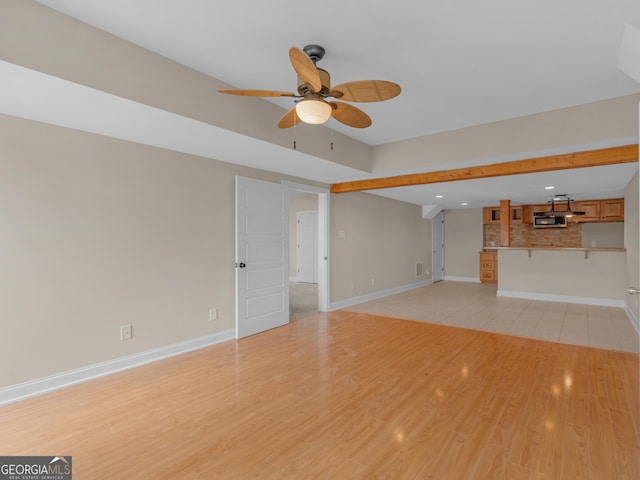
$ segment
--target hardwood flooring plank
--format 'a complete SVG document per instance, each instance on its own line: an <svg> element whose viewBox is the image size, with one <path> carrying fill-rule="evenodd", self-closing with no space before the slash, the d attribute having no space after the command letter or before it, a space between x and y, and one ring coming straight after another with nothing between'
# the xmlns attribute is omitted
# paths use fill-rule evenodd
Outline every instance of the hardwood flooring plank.
<svg viewBox="0 0 640 480"><path fill-rule="evenodd" d="M608 407L608 403L606 398L598 395L591 395L589 401L589 472L590 478L619 478L618 475L614 451L615 445L613 433L611 413Z"/></svg>
<svg viewBox="0 0 640 480"><path fill-rule="evenodd" d="M614 363L623 383L625 392L628 409L630 416L630 420L635 429L637 441L640 442L640 368L638 360L638 355L615 355Z"/></svg>
<svg viewBox="0 0 640 480"><path fill-rule="evenodd" d="M491 435L490 442L509 452L515 443L521 436L526 420L525 413L526 406L528 402L532 397L535 386L534 384L528 384L511 392L504 409L497 421L496 426Z"/></svg>
<svg viewBox="0 0 640 480"><path fill-rule="evenodd" d="M632 431L628 428L629 416L629 412L615 409L611 409L610 413L612 421L614 447L614 454L617 471L617 479L622 480L632 480L640 478L640 445Z"/></svg>
<svg viewBox="0 0 640 480"><path fill-rule="evenodd" d="M533 478L535 480L544 480L554 478L561 478L564 456L563 445L566 441L567 436L567 421L568 399L563 393L561 389L554 384L551 388L551 393L544 416L544 428L540 437L540 444L535 468ZM570 454L576 454L572 450Z"/></svg>
<svg viewBox="0 0 640 480"><path fill-rule="evenodd" d="M564 478L576 480L589 480L589 455L588 448L589 444L588 427L584 425L576 425L569 422L566 427L566 433L565 440L561 447L562 451L562 470L561 475L557 478Z"/></svg>
<svg viewBox="0 0 640 480"><path fill-rule="evenodd" d="M520 415L513 427L517 433L511 446L509 452L509 462L532 471L535 467L537 462L544 425L548 402L550 393L547 385L535 385L530 397L521 407L520 411Z"/></svg>
<svg viewBox="0 0 640 480"><path fill-rule="evenodd" d="M588 372L589 364L585 354L581 355L576 351L576 359L572 370L565 373L564 381L564 386L570 390L571 394L569 400L568 422L574 425L581 427L588 424L588 410L590 390L589 381L590 377Z"/></svg>

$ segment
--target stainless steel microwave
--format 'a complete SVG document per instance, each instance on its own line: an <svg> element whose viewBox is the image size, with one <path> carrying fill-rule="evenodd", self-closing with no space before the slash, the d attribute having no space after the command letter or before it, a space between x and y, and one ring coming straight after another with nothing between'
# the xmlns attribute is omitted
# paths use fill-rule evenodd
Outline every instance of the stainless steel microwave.
<svg viewBox="0 0 640 480"><path fill-rule="evenodd" d="M567 217L558 215L554 216L545 215L543 216L533 216L533 224L534 228L564 227L567 227L566 218Z"/></svg>

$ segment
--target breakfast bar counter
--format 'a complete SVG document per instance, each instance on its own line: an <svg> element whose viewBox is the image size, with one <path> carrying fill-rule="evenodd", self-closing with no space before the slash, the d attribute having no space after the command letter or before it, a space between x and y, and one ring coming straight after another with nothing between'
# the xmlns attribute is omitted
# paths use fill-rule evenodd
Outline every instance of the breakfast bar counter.
<svg viewBox="0 0 640 480"><path fill-rule="evenodd" d="M626 293L625 270L626 248L567 248L545 247L491 247L491 251L497 251L497 274L498 296L552 300L601 305L623 306Z"/></svg>

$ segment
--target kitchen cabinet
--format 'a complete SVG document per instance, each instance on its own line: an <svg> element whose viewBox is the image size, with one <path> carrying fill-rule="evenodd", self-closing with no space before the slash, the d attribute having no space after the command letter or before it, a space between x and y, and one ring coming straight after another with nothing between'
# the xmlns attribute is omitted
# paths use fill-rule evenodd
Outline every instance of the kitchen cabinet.
<svg viewBox="0 0 640 480"><path fill-rule="evenodd" d="M511 206L511 224L532 224L532 213L530 205L521 205L519 206Z"/></svg>
<svg viewBox="0 0 640 480"><path fill-rule="evenodd" d="M624 221L624 199L612 199L610 200L602 200L600 209L601 217L601 221Z"/></svg>
<svg viewBox="0 0 640 480"><path fill-rule="evenodd" d="M497 252L493 251L481 251L480 254L480 279L481 283L490 284L497 284Z"/></svg>
<svg viewBox="0 0 640 480"><path fill-rule="evenodd" d="M572 217L567 217L567 222L578 222L582 223L591 222L624 222L624 198L616 198L618 199L572 201L570 207L573 212L585 212L584 215L576 215ZM551 203L547 204L521 205L511 207L511 213L510 224L531 224L534 213L551 212ZM500 207L485 207L483 211L483 224L500 224ZM567 212L567 202L559 202L554 205L555 212Z"/></svg>
<svg viewBox="0 0 640 480"><path fill-rule="evenodd" d="M500 207L484 207L483 212L483 224L500 224Z"/></svg>
<svg viewBox="0 0 640 480"><path fill-rule="evenodd" d="M529 205L511 206L510 224L532 224L532 213ZM500 206L494 207L485 207L483 210L483 224L500 224Z"/></svg>
<svg viewBox="0 0 640 480"><path fill-rule="evenodd" d="M551 204L536 204L530 206L532 215L536 213L548 212L551 211Z"/></svg>
<svg viewBox="0 0 640 480"><path fill-rule="evenodd" d="M575 206L571 208L574 211L582 211L586 214L574 217L581 223L590 222L620 222L624 221L624 198L617 199L595 200L575 202Z"/></svg>
<svg viewBox="0 0 640 480"><path fill-rule="evenodd" d="M579 220L581 223L588 222L596 222L600 220L600 213L601 201L581 201L576 203L572 209L576 211L582 211L586 214L579 216Z"/></svg>

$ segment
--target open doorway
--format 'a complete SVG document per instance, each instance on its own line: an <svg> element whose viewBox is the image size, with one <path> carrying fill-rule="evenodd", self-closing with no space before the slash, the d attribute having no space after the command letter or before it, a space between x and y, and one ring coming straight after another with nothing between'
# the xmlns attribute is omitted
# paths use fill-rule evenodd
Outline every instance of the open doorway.
<svg viewBox="0 0 640 480"><path fill-rule="evenodd" d="M304 317L318 311L328 311L328 250L327 246L328 204L328 192L323 189L296 184L286 184L290 187L289 203L289 308L291 320Z"/></svg>

